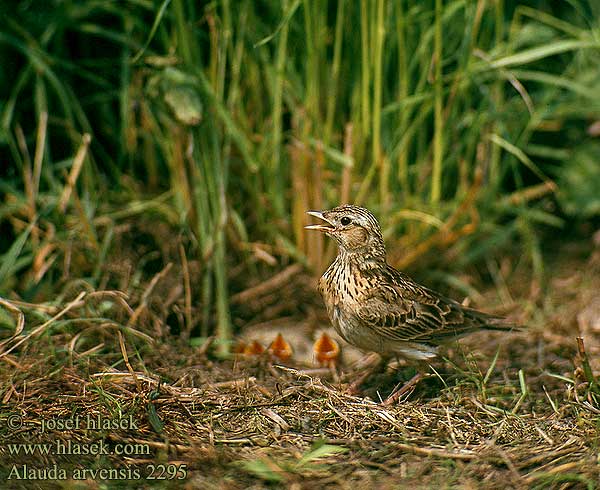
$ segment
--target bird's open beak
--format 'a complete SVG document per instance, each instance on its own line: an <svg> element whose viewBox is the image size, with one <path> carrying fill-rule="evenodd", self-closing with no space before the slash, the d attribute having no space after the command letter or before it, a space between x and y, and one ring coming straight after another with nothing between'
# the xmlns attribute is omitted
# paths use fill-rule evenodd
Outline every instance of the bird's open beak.
<svg viewBox="0 0 600 490"><path fill-rule="evenodd" d="M315 230L325 232L331 231L335 229L335 225L325 218L322 212L318 211L309 211L306 213L322 220L327 224L316 224L305 226L305 229L311 230Z"/></svg>

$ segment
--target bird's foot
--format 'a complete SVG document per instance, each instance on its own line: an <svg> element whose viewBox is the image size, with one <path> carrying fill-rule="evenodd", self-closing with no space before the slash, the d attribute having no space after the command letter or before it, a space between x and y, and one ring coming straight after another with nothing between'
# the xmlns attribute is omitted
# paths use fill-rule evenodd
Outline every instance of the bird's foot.
<svg viewBox="0 0 600 490"><path fill-rule="evenodd" d="M390 395L382 403L383 405L388 406L392 405L402 398L407 397L412 393L418 384L420 380L426 376L423 373L419 372L408 381L401 386L398 383Z"/></svg>
<svg viewBox="0 0 600 490"><path fill-rule="evenodd" d="M347 387L347 392L352 395L358 395L361 391L360 387L364 382L367 378L373 374L373 370L368 370L362 374Z"/></svg>
<svg viewBox="0 0 600 490"><path fill-rule="evenodd" d="M374 356L367 356L361 361L364 372L359 377L352 381L347 389L347 393L354 395L361 393L361 387L366 380L370 377L385 370L387 364L387 360L375 354Z"/></svg>

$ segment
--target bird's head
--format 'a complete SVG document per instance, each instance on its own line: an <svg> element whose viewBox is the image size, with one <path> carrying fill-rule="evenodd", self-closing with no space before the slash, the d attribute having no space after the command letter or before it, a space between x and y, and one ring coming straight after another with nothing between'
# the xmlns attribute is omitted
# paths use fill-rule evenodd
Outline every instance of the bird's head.
<svg viewBox="0 0 600 490"><path fill-rule="evenodd" d="M366 259L385 260L385 248L379 223L372 213L365 208L353 205L345 204L327 211L310 211L306 213L320 219L323 223L306 226L306 229L320 231L335 239L338 243L341 253L358 254Z"/></svg>

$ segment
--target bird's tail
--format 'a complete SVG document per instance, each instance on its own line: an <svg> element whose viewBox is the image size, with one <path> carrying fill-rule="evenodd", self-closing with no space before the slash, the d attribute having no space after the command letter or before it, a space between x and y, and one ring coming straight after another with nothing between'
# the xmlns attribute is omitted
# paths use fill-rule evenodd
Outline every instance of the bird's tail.
<svg viewBox="0 0 600 490"><path fill-rule="evenodd" d="M488 314L475 310L470 309L466 311L471 317L481 323L481 328L490 330L505 331L521 331L523 327L506 318Z"/></svg>

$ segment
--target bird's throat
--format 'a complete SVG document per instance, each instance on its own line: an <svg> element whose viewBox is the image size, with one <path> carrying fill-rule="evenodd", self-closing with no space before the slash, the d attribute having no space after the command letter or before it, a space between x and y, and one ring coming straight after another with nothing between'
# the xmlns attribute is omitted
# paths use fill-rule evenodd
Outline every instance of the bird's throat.
<svg viewBox="0 0 600 490"><path fill-rule="evenodd" d="M340 248L337 256L335 260L345 266L357 271L365 271L385 267L386 263L386 257L385 250L368 250L348 251Z"/></svg>

